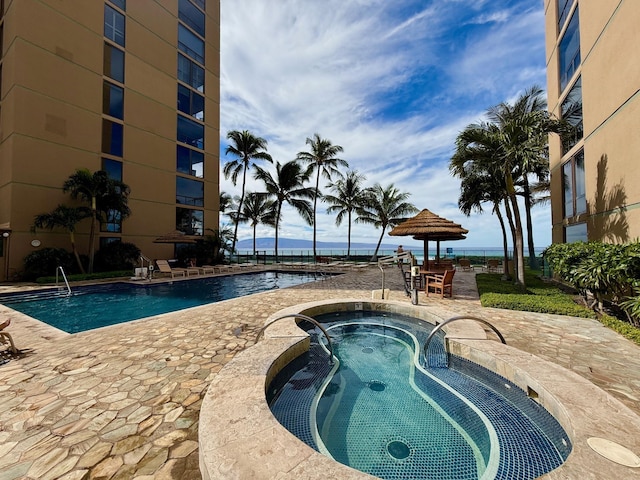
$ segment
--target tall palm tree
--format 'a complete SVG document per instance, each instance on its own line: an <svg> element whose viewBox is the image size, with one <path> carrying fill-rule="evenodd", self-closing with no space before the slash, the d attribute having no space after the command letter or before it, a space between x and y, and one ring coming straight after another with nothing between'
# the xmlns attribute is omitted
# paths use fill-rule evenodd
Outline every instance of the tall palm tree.
<svg viewBox="0 0 640 480"><path fill-rule="evenodd" d="M407 192L401 192L392 184L384 188L379 184L375 184L374 186L365 190L366 199L365 204L355 222L360 223L371 224L378 228L382 229L372 260L373 262L377 257L378 251L387 227L394 227L406 219L407 216L419 212L416 207L406 201L411 194Z"/></svg>
<svg viewBox="0 0 640 480"><path fill-rule="evenodd" d="M89 240L89 264L88 269L89 273L93 272L95 249L95 240L98 221L103 222L111 212L116 212L120 220L126 219L131 213L128 203L128 197L131 189L123 182L110 178L107 172L102 170L92 173L87 169L78 169L63 183L63 191L70 194L72 199L80 199L85 202L90 210L92 219Z"/></svg>
<svg viewBox="0 0 640 480"><path fill-rule="evenodd" d="M459 134L456 140L456 150L450 161L449 168L452 174L461 179L461 195L459 199L459 208L465 215L469 216L472 210L482 212L481 202L489 202L493 203L493 212L498 218L503 233L504 267L504 278L509 278L508 261L508 247L507 232L500 208L500 203L504 202L511 233L515 236L511 211L508 207L504 175L501 168L503 151L500 141L498 126L484 122L469 125Z"/></svg>
<svg viewBox="0 0 640 480"><path fill-rule="evenodd" d="M263 181L265 185L267 195L273 199L272 209L275 229L275 261L278 262L278 235L279 225L281 220L282 208L285 203L291 205L302 217L310 226L314 215L310 203L307 199L313 198L314 190L309 187L304 187L304 183L308 181L309 175L297 161L293 160L282 165L276 161L276 171L274 176L269 172L257 166L254 178Z"/></svg>
<svg viewBox="0 0 640 480"><path fill-rule="evenodd" d="M237 207L237 216L242 210L244 201L247 170L258 166L254 163L259 160L273 162L271 155L267 153L267 140L261 137L255 136L247 130L240 131L234 130L227 133L227 138L232 142L225 148L225 155L231 154L236 158L226 163L223 168L225 179L230 177L234 186L237 184L238 177L242 171L242 192ZM231 248L234 252L237 240L238 223L236 220Z"/></svg>
<svg viewBox="0 0 640 480"><path fill-rule="evenodd" d="M80 272L84 274L85 272L76 247L75 236L76 225L81 221L92 216L91 211L85 207L70 207L63 205L58 205L54 210L48 213L43 213L35 216L34 221L34 227L52 230L56 228L61 228L66 230L69 234L73 254L79 267Z"/></svg>
<svg viewBox="0 0 640 480"><path fill-rule="evenodd" d="M306 138L306 144L310 146L310 152L302 151L297 154L297 160L301 161L308 164L307 172L310 176L315 170L316 174L315 190L313 198L313 244L314 260L316 256L316 247L317 225L316 217L317 207L317 200L320 195L319 186L320 175L330 181L333 175L342 176L337 166L342 166L348 169L348 162L336 157L339 153L343 152L343 147L339 145L333 145L330 140L321 138L319 134L315 133L313 138Z"/></svg>
<svg viewBox="0 0 640 480"><path fill-rule="evenodd" d="M534 246L531 210L533 204L532 193L529 184L529 175L535 175L539 181L544 181L549 177L548 138L550 133L563 134L570 130L566 122L555 119L548 111L543 89L534 85L525 91L512 105L504 102L488 110L488 118L499 126L504 157L504 167L505 173L509 170L512 175L511 179L506 175L516 232L520 235L522 229L519 210L515 200L515 194L523 195L528 235L527 241L531 268L537 268L538 264ZM524 269L524 244L521 250L517 250L520 255L518 268ZM520 185L521 191L516 193L516 185Z"/></svg>
<svg viewBox="0 0 640 480"><path fill-rule="evenodd" d="M329 194L324 196L325 200L331 205L326 209L328 214L337 213L335 224L339 227L347 215L348 231L348 240L347 259L350 259L351 230L352 226L352 214L360 212L365 203L366 196L362 187L365 177L356 171L349 171L344 178L340 178L335 182L328 185L328 186L334 194Z"/></svg>
<svg viewBox="0 0 640 480"><path fill-rule="evenodd" d="M273 201L269 200L267 195L263 193L249 192L246 197L246 202L244 203L240 218L240 221L245 222L249 222L253 230L253 255L256 256L256 229L260 223L271 226L275 226L275 220L273 210Z"/></svg>

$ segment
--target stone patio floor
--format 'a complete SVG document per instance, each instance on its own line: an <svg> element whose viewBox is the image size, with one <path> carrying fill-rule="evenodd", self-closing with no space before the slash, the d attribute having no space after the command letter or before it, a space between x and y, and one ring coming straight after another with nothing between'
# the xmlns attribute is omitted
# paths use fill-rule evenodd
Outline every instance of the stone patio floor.
<svg viewBox="0 0 640 480"><path fill-rule="evenodd" d="M15 356L0 350L0 385L0 480L23 479L199 479L198 456L198 418L202 399L211 380L234 355L253 344L258 331L270 315L285 307L321 299L342 298L371 298L371 291L381 287L381 271L373 267L300 286L259 294L72 335L66 334L0 305L0 318L11 317L12 323L8 330L23 353ZM436 304L451 311L451 315L470 314L488 319L499 329L509 344L574 371L608 392L640 415L640 347L601 325L596 320L484 308L480 306L473 272L456 272L453 299L419 295L420 305ZM403 289L400 269L390 266L385 275L386 287L391 289L391 300L410 302ZM9 286L0 286L0 293L15 289Z"/></svg>

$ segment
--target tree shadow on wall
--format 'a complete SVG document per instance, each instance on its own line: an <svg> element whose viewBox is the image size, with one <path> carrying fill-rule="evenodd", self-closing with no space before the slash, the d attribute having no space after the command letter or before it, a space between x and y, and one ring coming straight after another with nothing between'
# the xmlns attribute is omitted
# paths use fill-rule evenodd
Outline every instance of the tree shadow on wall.
<svg viewBox="0 0 640 480"><path fill-rule="evenodd" d="M608 154L603 154L597 166L597 181L595 197L593 203L587 202L587 211L591 213L587 221L589 232L593 232L598 240L622 243L629 241L628 226L626 215L626 207L627 197L622 179L609 190L607 190L607 176Z"/></svg>

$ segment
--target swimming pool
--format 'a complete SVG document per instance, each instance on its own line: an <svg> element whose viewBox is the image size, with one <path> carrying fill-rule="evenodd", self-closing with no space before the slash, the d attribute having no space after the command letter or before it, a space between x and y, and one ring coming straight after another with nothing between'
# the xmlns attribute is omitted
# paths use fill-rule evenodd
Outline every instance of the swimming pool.
<svg viewBox="0 0 640 480"><path fill-rule="evenodd" d="M75 333L193 307L261 292L315 281L318 277L313 273L303 273L266 271L253 273L183 280L158 284L138 284L122 282L103 285L74 287L71 297L55 289L51 289L33 292L0 295L0 303L55 327L68 333Z"/></svg>
<svg viewBox="0 0 640 480"><path fill-rule="evenodd" d="M310 446L341 463L384 479L416 478L479 479L533 479L560 466L571 452L571 445L567 435L555 419L515 384L466 360L452 356L450 368L425 369L421 364L419 351L433 325L396 314L390 316L374 312L343 312L315 316L325 327L331 337L337 361L334 367L327 362L327 351L318 344L313 345L308 355L297 360L298 364L282 370L270 384L267 400L274 415L287 429ZM436 356L444 353L441 341Z"/></svg>

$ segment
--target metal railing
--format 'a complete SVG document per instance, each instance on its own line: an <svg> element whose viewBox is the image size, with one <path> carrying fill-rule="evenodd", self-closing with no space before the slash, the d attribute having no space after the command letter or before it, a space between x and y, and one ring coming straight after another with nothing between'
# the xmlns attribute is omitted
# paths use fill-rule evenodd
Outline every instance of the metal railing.
<svg viewBox="0 0 640 480"><path fill-rule="evenodd" d="M58 266L56 270L56 286L59 290L61 288L58 286L59 280L59 272L61 273L62 277L67 288L67 296L73 295L68 281L66 275L62 266Z"/></svg>

